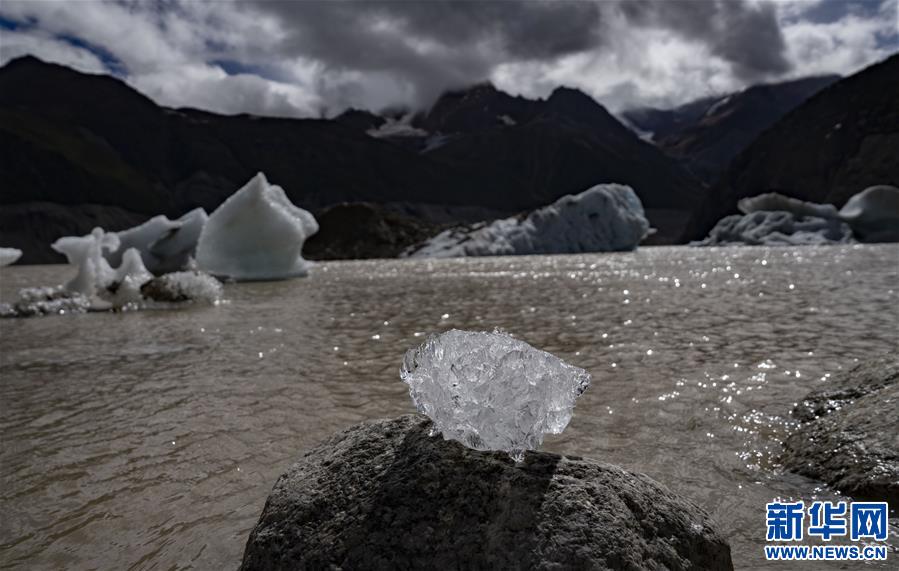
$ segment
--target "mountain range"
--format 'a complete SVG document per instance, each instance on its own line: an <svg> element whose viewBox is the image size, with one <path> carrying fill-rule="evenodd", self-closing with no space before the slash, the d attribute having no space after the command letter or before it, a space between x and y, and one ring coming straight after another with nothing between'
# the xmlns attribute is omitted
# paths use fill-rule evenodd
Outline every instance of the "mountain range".
<svg viewBox="0 0 899 571"><path fill-rule="evenodd" d="M266 118L246 115L227 116L189 109L172 109L159 106L115 77L85 74L28 56L11 61L0 70L0 168L3 174L0 244L23 249L25 263L59 260L47 245L58 234L89 231L91 224L106 223L111 231L123 219L140 219L157 214L178 215L199 206L211 211L259 170L285 189L291 201L314 212L342 202L393 203L481 207L504 214L535 208L601 181L630 183L640 195L656 225L678 239L690 214L702 201L704 186L676 161L634 135L593 99L576 90L558 89L548 99L529 103L527 114L514 113L514 124L470 119L472 104L490 107L486 99L514 99L493 89L475 89L466 94L446 94L422 120L442 130L430 132L433 144L425 151L369 134L340 120ZM442 125L453 127L474 120L464 131L443 132Z"/></svg>
<svg viewBox="0 0 899 571"><path fill-rule="evenodd" d="M772 191L803 200L843 206L850 197L870 186L879 185L899 186L899 53L830 85L809 98L760 134L749 146L736 156L710 191L688 227L688 237L695 239L705 236L714 224L723 217L737 212L737 202L742 198Z"/></svg>
<svg viewBox="0 0 899 571"><path fill-rule="evenodd" d="M899 130L892 122L899 93L889 79L865 79L898 71L896 56L843 81L829 76L758 87L666 111L644 109L623 113L624 123L583 92L561 86L544 99L519 98L485 84L443 94L429 110L413 113L350 110L332 119L296 119L233 115L161 107L115 77L85 74L26 55L0 68L0 245L23 249L25 263L60 261L47 245L60 236L87 233L96 224L112 231L133 225L155 214L178 216L198 205L210 212L259 170L283 187L292 201L322 217L322 237L310 243L320 258L392 254L433 229L448 224L500 217L536 208L604 181L633 186L657 232L654 243L678 243L708 228L710 219L733 210L739 197L776 188L790 193L801 168L820 154L814 145L799 144L819 119L847 126L830 134L832 151L818 158L829 163L812 175L816 188L798 192L808 199L829 199L829 175L896 185L895 162L887 161L864 177L852 178L863 162L852 168L838 166L850 159L866 161L875 142L866 135L881 129L888 145ZM371 252L348 244L344 230L351 227L363 242L368 228L381 247ZM634 132L652 130L652 142ZM845 201L848 190L831 197ZM770 135L783 128L789 135ZM856 119L869 122L852 128Z"/></svg>
<svg viewBox="0 0 899 571"><path fill-rule="evenodd" d="M716 97L705 98L667 110L644 108L625 111L622 115L625 120L638 130L643 132L667 154L680 160L698 177L709 183L714 183L734 157L747 147L762 132L817 92L840 79L837 74L804 78L780 83L751 86L741 91Z"/></svg>

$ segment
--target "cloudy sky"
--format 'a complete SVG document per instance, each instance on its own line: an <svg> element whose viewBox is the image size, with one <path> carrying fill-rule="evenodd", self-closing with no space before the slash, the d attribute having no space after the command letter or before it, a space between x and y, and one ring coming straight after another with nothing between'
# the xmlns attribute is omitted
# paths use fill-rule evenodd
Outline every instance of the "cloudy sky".
<svg viewBox="0 0 899 571"><path fill-rule="evenodd" d="M304 1L242 0L206 2L199 0L3 0L0 4L0 62L28 53L89 72L112 73L163 105L198 107L219 112L298 116L332 115L349 106L378 110L387 106L427 107L441 91L488 80L512 93L543 97L559 84L582 88L613 110L643 105L668 106L757 83L831 72L848 74L899 50L899 0L579 0L500 0Z"/></svg>

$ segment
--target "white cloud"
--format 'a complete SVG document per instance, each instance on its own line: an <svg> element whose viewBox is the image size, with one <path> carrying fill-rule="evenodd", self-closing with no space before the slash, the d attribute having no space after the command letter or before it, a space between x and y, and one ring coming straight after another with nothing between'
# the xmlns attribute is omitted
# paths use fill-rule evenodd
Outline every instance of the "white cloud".
<svg viewBox="0 0 899 571"><path fill-rule="evenodd" d="M322 104L317 95L296 85L268 80L255 75L245 74L229 75L219 67L205 64L178 65L164 70L130 76L127 82L162 105L174 107L192 107L227 114L246 113L279 116L315 116Z"/></svg>
<svg viewBox="0 0 899 571"><path fill-rule="evenodd" d="M73 46L67 42L56 39L45 32L9 30L3 31L0 40L0 65L4 64L10 60L25 55L33 55L50 62L62 64L87 73L103 73L108 72L101 60L93 53L86 49Z"/></svg>
<svg viewBox="0 0 899 571"><path fill-rule="evenodd" d="M894 53L897 48L897 26L889 11L895 12L897 6L884 4L886 14L883 9L879 18L863 18L850 14L836 21L828 23L816 23L800 20L784 25L783 30L788 46L788 56L793 64L792 77L828 73L851 74Z"/></svg>
<svg viewBox="0 0 899 571"><path fill-rule="evenodd" d="M0 32L0 58L3 62L26 53L91 72L103 72L105 61L92 52L60 38L76 37L114 61L128 83L164 105L197 107L225 113L247 112L261 115L314 116L326 108L332 115L348 105L373 109L422 101L422 85L452 87L489 78L511 93L545 97L557 84L581 88L614 110L641 105L668 106L745 87L734 66L707 36L690 37L691 23L682 19L673 27L654 19L652 25L638 26L615 3L600 4L602 15L596 22L601 38L588 50L592 37L580 28L575 49L556 44L558 33L547 34L539 19L524 20L525 28L506 23L508 36L526 40L538 31L553 58L534 57L521 47L501 49L473 33L468 44L447 41L473 21L489 30L502 10L491 6L490 18L472 12L470 3L457 12L441 3L441 15L459 20L446 27L430 21L428 14L413 10L415 18L383 21L397 29L371 22L358 39L348 25L342 29L339 18L363 18L347 5L323 17L330 27L309 20L317 11L293 13L290 5L259 7L247 2L208 2L171 0L162 4L137 1L2 1L0 15L17 22L34 22L33 26ZM877 15L854 14L848 7L837 20L818 24L805 16L823 7L838 14L841 6L826 0L778 0L776 14L792 69L774 80L819 73L851 73L899 49L897 42L897 0L886 0ZM298 39L298 26L313 31L318 43L310 45ZM372 43L370 51L340 44L346 38ZM238 62L233 69L216 61ZM414 24L422 30L404 30ZM746 0L758 5L766 0Z"/></svg>

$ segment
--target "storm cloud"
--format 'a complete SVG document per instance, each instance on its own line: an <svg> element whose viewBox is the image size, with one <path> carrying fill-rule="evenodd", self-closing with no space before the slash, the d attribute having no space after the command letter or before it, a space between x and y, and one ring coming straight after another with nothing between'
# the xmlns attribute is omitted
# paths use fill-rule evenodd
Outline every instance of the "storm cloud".
<svg viewBox="0 0 899 571"><path fill-rule="evenodd" d="M113 73L164 105L198 107L226 113L247 112L265 115L334 115L349 106L377 110L390 106L427 107L443 91L489 80L515 94L541 97L559 85L579 87L613 109L643 105L667 106L765 81L795 78L812 73L851 73L899 49L897 0L856 0L838 3L828 0L478 0L209 1L193 0L84 0L77 2L4 0L0 7L0 63L27 53L89 71Z"/></svg>
<svg viewBox="0 0 899 571"><path fill-rule="evenodd" d="M731 65L735 75L744 81L755 81L788 72L791 66L786 57L786 47L773 4L752 4L738 0L686 1L623 0L616 2L593 2L558 0L537 0L482 2L449 0L411 1L269 2L264 0L245 4L250 8L276 15L287 33L282 45L288 53L314 57L336 71L386 73L411 89L418 103L426 103L443 90L487 80L497 65L527 62L549 62L564 57L607 48L606 40L621 32L614 27L621 24L603 17L617 10L634 26L666 30L705 45L711 53Z"/></svg>

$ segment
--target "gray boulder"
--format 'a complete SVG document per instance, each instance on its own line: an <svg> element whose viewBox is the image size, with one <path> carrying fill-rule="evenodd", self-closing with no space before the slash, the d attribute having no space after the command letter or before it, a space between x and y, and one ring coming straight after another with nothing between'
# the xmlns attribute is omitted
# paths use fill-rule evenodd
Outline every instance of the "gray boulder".
<svg viewBox="0 0 899 571"><path fill-rule="evenodd" d="M529 452L521 464L514 464L505 454L477 452L430 434L431 421L418 414L353 426L310 451L278 480L248 541L241 568L245 570L302 569L733 569L729 547L703 510L648 478L609 464L539 452Z"/></svg>
<svg viewBox="0 0 899 571"><path fill-rule="evenodd" d="M794 409L793 414L802 424L785 442L784 465L787 469L824 482L849 495L887 501L896 505L899 501L899 359L885 358L861 364L833 378L826 388L812 392Z"/></svg>

